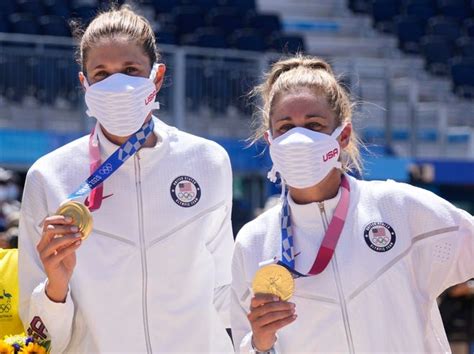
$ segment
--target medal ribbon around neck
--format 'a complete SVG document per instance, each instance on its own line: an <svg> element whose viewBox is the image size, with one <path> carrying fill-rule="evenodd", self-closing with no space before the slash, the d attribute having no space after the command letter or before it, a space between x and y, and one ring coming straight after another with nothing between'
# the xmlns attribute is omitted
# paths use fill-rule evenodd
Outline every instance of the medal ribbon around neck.
<svg viewBox="0 0 474 354"><path fill-rule="evenodd" d="M85 195L91 194L91 199L89 209L94 210L100 207L102 193L101 184L116 171L132 156L141 148L153 131L154 127L154 122L152 118L146 123L124 143L108 158L100 165L100 153L98 144L93 142L93 136L94 132L91 133L89 144L90 163L91 175L72 193L67 198L67 200L73 200ZM98 187L97 192L94 190Z"/></svg>
<svg viewBox="0 0 474 354"><path fill-rule="evenodd" d="M303 274L295 270L295 260L293 236L292 230L290 210L288 202L288 190L286 190L281 213L282 259L276 263L291 271L294 277L305 277L319 274L324 271L332 258L343 228L348 213L350 197L350 186L346 176L342 174L341 181L341 196L317 254L314 263L307 275Z"/></svg>

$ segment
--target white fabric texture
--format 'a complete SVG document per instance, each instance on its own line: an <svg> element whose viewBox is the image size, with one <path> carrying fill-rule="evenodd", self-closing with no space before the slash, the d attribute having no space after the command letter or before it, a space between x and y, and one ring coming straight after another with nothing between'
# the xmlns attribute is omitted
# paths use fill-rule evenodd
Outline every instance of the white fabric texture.
<svg viewBox="0 0 474 354"><path fill-rule="evenodd" d="M155 101L157 91L154 81L156 73L159 64L155 64L152 70L149 78L126 75L121 73L116 73L90 86L85 78L84 83L86 89L85 96L85 101L88 107L87 114L97 119L107 131L114 135L123 137L131 135L138 131L143 124L146 118L153 109L159 109L159 103Z"/></svg>
<svg viewBox="0 0 474 354"><path fill-rule="evenodd" d="M276 179L276 172L279 172L286 184L293 187L302 189L311 187L321 182L329 173L334 168L341 168L341 163L339 162L340 148L339 143L337 139L344 127L340 126L330 135L315 131L301 127L295 127L279 137L272 139L269 131L270 148L269 149L270 155L273 163L273 167L269 174L269 179L274 183Z"/></svg>
<svg viewBox="0 0 474 354"><path fill-rule="evenodd" d="M351 189L349 213L333 258L327 268L318 276L295 279L295 294L289 301L296 303L297 321L279 331L275 348L277 353L450 353L450 350L435 299L448 287L474 277L474 217L459 209L428 191L392 181L381 182L377 181L369 182L359 181L349 177ZM251 283L260 262L281 255L280 206L276 206L244 226L237 236L232 265L231 321L236 352L253 353L250 342L251 328L246 316L252 295ZM296 269L305 272L315 256L313 249L321 242L321 217L311 205L300 208L290 204L295 230L295 247L304 248L302 253L296 257ZM372 222L385 222L394 230L396 237L393 247L383 253L370 248L364 237L365 230ZM312 208L314 213L314 224L307 220ZM333 210L334 200L330 200L326 209ZM310 243L314 244L309 252L304 253ZM300 238L312 238L303 242Z"/></svg>
<svg viewBox="0 0 474 354"><path fill-rule="evenodd" d="M40 224L45 217L53 214L61 203L89 174L88 137L81 138L39 159L28 172L21 213L19 247L20 315L26 327L35 316L39 316L45 324L52 342L53 353L129 353L174 352L233 353L231 341L225 329L229 324L229 296L231 277L232 230L231 226L232 176L228 154L218 144L180 131L164 124L155 118L155 134L160 142L155 147L142 149L104 183L104 199L100 209L93 212L94 224L93 232L77 251L77 264L70 282L70 291L65 304L52 303L44 293L45 274L35 247L41 236ZM171 192L172 183L178 176L188 176L196 181L201 191L200 199L194 206L184 207L177 204ZM98 128L102 161L118 147L108 141Z"/></svg>

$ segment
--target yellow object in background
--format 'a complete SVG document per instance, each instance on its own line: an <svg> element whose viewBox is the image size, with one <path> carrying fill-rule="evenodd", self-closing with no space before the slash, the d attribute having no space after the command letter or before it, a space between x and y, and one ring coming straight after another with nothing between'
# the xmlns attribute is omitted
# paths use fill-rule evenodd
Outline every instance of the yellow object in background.
<svg viewBox="0 0 474 354"><path fill-rule="evenodd" d="M24 331L23 326L18 313L19 301L18 268L18 249L0 249L0 338L2 338L6 335L18 334Z"/></svg>

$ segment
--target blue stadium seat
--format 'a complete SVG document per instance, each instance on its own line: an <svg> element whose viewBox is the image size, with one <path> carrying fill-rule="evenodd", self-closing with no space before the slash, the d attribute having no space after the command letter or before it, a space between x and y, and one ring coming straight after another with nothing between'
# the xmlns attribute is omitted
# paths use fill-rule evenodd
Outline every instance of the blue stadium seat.
<svg viewBox="0 0 474 354"><path fill-rule="evenodd" d="M252 14L248 16L246 26L258 31L266 37L271 35L276 32L281 32L282 28L281 22L279 16L275 14Z"/></svg>
<svg viewBox="0 0 474 354"><path fill-rule="evenodd" d="M82 6L77 6L72 8L71 15L71 17L76 18L80 18L83 22L87 24L88 23L95 17L98 12L99 8L95 6L85 5L80 5Z"/></svg>
<svg viewBox="0 0 474 354"><path fill-rule="evenodd" d="M69 2L66 0L44 0L44 5L46 9L46 13L50 15L53 15L61 17L64 19L68 19L70 16L71 11L69 6Z"/></svg>
<svg viewBox="0 0 474 354"><path fill-rule="evenodd" d="M197 6L207 11L213 8L220 6L220 0L181 0L183 4L188 5Z"/></svg>
<svg viewBox="0 0 474 354"><path fill-rule="evenodd" d="M46 15L39 18L39 22L42 30L42 33L46 35L57 36L71 36L71 33L65 19L59 16L51 15Z"/></svg>
<svg viewBox="0 0 474 354"><path fill-rule="evenodd" d="M467 4L465 0L438 0L438 8L441 14L447 17L450 17L458 21L461 21L471 16L471 8Z"/></svg>
<svg viewBox="0 0 474 354"><path fill-rule="evenodd" d="M267 47L264 37L259 33L261 32L251 29L243 29L241 30L237 30L232 37L231 41L234 48L242 50L261 51L266 51Z"/></svg>
<svg viewBox="0 0 474 354"><path fill-rule="evenodd" d="M291 53L293 54L299 52L305 52L305 45L303 37L299 35L291 35L279 34L274 36L271 40L270 44L270 48L280 53L290 54Z"/></svg>
<svg viewBox="0 0 474 354"><path fill-rule="evenodd" d="M371 11L375 26L379 29L386 32L393 32L392 19L400 13L400 7L401 5L400 0L373 0L372 2Z"/></svg>
<svg viewBox="0 0 474 354"><path fill-rule="evenodd" d="M408 5L434 5L434 0L402 0L402 4L404 8L405 7Z"/></svg>
<svg viewBox="0 0 474 354"><path fill-rule="evenodd" d="M193 6L181 6L175 8L172 13L175 25L179 36L191 33L198 27L204 27L205 23L202 11L199 7Z"/></svg>
<svg viewBox="0 0 474 354"><path fill-rule="evenodd" d="M447 18L443 16L432 17L428 22L427 29L427 33L433 35L441 36L446 38L451 41L454 41L461 36L461 29L457 21L451 18Z"/></svg>
<svg viewBox="0 0 474 354"><path fill-rule="evenodd" d="M210 11L207 17L207 22L209 26L221 28L220 29L227 35L231 34L234 31L243 27L243 17L239 10L233 7L223 7L221 8L216 8Z"/></svg>
<svg viewBox="0 0 474 354"><path fill-rule="evenodd" d="M399 42L399 47L404 51L410 53L419 53L420 49L418 44L425 33L425 28L422 22L417 18L413 16L404 15L400 15L394 19L395 25L395 31L397 35Z"/></svg>
<svg viewBox="0 0 474 354"><path fill-rule="evenodd" d="M474 37L474 18L470 18L470 19L465 20L463 25L463 29L466 35L470 37Z"/></svg>
<svg viewBox="0 0 474 354"><path fill-rule="evenodd" d="M348 2L349 9L355 13L370 13L371 11L371 0L349 0L349 4Z"/></svg>
<svg viewBox="0 0 474 354"><path fill-rule="evenodd" d="M453 85L454 92L461 96L467 97L471 98L474 97L474 59L470 58L461 58L457 57L452 59L450 68Z"/></svg>
<svg viewBox="0 0 474 354"><path fill-rule="evenodd" d="M7 90L9 85L8 78L8 72L9 70L7 60L8 60L4 52L0 52L0 77L2 78L0 81L0 96L4 96L4 98L7 94Z"/></svg>
<svg viewBox="0 0 474 354"><path fill-rule="evenodd" d="M410 15L417 17L421 21L425 22L430 18L436 15L436 9L433 3L431 2L425 4L423 3L419 3L410 1L406 4L405 9L405 14Z"/></svg>
<svg viewBox="0 0 474 354"><path fill-rule="evenodd" d="M156 13L170 13L177 7L181 5L181 2L174 0L153 0L154 5Z"/></svg>
<svg viewBox="0 0 474 354"><path fill-rule="evenodd" d="M474 58L474 38L468 37L461 37L456 41L456 45L458 50L459 55L465 58Z"/></svg>
<svg viewBox="0 0 474 354"><path fill-rule="evenodd" d="M0 3L0 13L4 13L9 14L19 11L15 0L1 0Z"/></svg>
<svg viewBox="0 0 474 354"><path fill-rule="evenodd" d="M177 39L175 34L175 30L170 28L163 28L156 32L155 35L158 45L163 44L178 44L178 39Z"/></svg>
<svg viewBox="0 0 474 354"><path fill-rule="evenodd" d="M6 33L10 31L10 25L8 19L8 14L0 11L0 33L6 32L4 33Z"/></svg>
<svg viewBox="0 0 474 354"><path fill-rule="evenodd" d="M39 27L34 16L28 13L15 13L8 16L11 24L12 32L16 33L29 34L40 34Z"/></svg>
<svg viewBox="0 0 474 354"><path fill-rule="evenodd" d="M17 3L20 9L20 12L27 13L29 13L35 16L40 16L44 14L44 9L41 0L17 0Z"/></svg>
<svg viewBox="0 0 474 354"><path fill-rule="evenodd" d="M422 38L421 43L422 52L425 58L426 66L428 70L434 74L439 75L443 75L448 74L449 70L449 62L454 53L452 42L445 38L446 37L429 35Z"/></svg>
<svg viewBox="0 0 474 354"><path fill-rule="evenodd" d="M227 6L236 7L240 9L244 13L250 10L256 10L256 0L223 0L221 5Z"/></svg>
<svg viewBox="0 0 474 354"><path fill-rule="evenodd" d="M191 34L184 36L181 45L196 46L211 48L225 48L229 47L224 34L219 28L209 27L202 28L198 28L193 34Z"/></svg>

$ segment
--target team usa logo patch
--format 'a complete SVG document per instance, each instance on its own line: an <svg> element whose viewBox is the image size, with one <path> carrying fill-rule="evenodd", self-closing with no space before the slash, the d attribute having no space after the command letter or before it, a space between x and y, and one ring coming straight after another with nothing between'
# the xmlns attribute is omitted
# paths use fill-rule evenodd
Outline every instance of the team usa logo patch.
<svg viewBox="0 0 474 354"><path fill-rule="evenodd" d="M394 245L396 241L396 234L392 227L388 224L384 222L372 222L365 227L364 232L364 238L368 246L373 250L377 252L385 252L390 250Z"/></svg>
<svg viewBox="0 0 474 354"><path fill-rule="evenodd" d="M182 207L191 207L195 205L199 202L201 195L201 189L199 185L196 180L188 176L180 176L172 182L170 190L171 196L175 203Z"/></svg>

